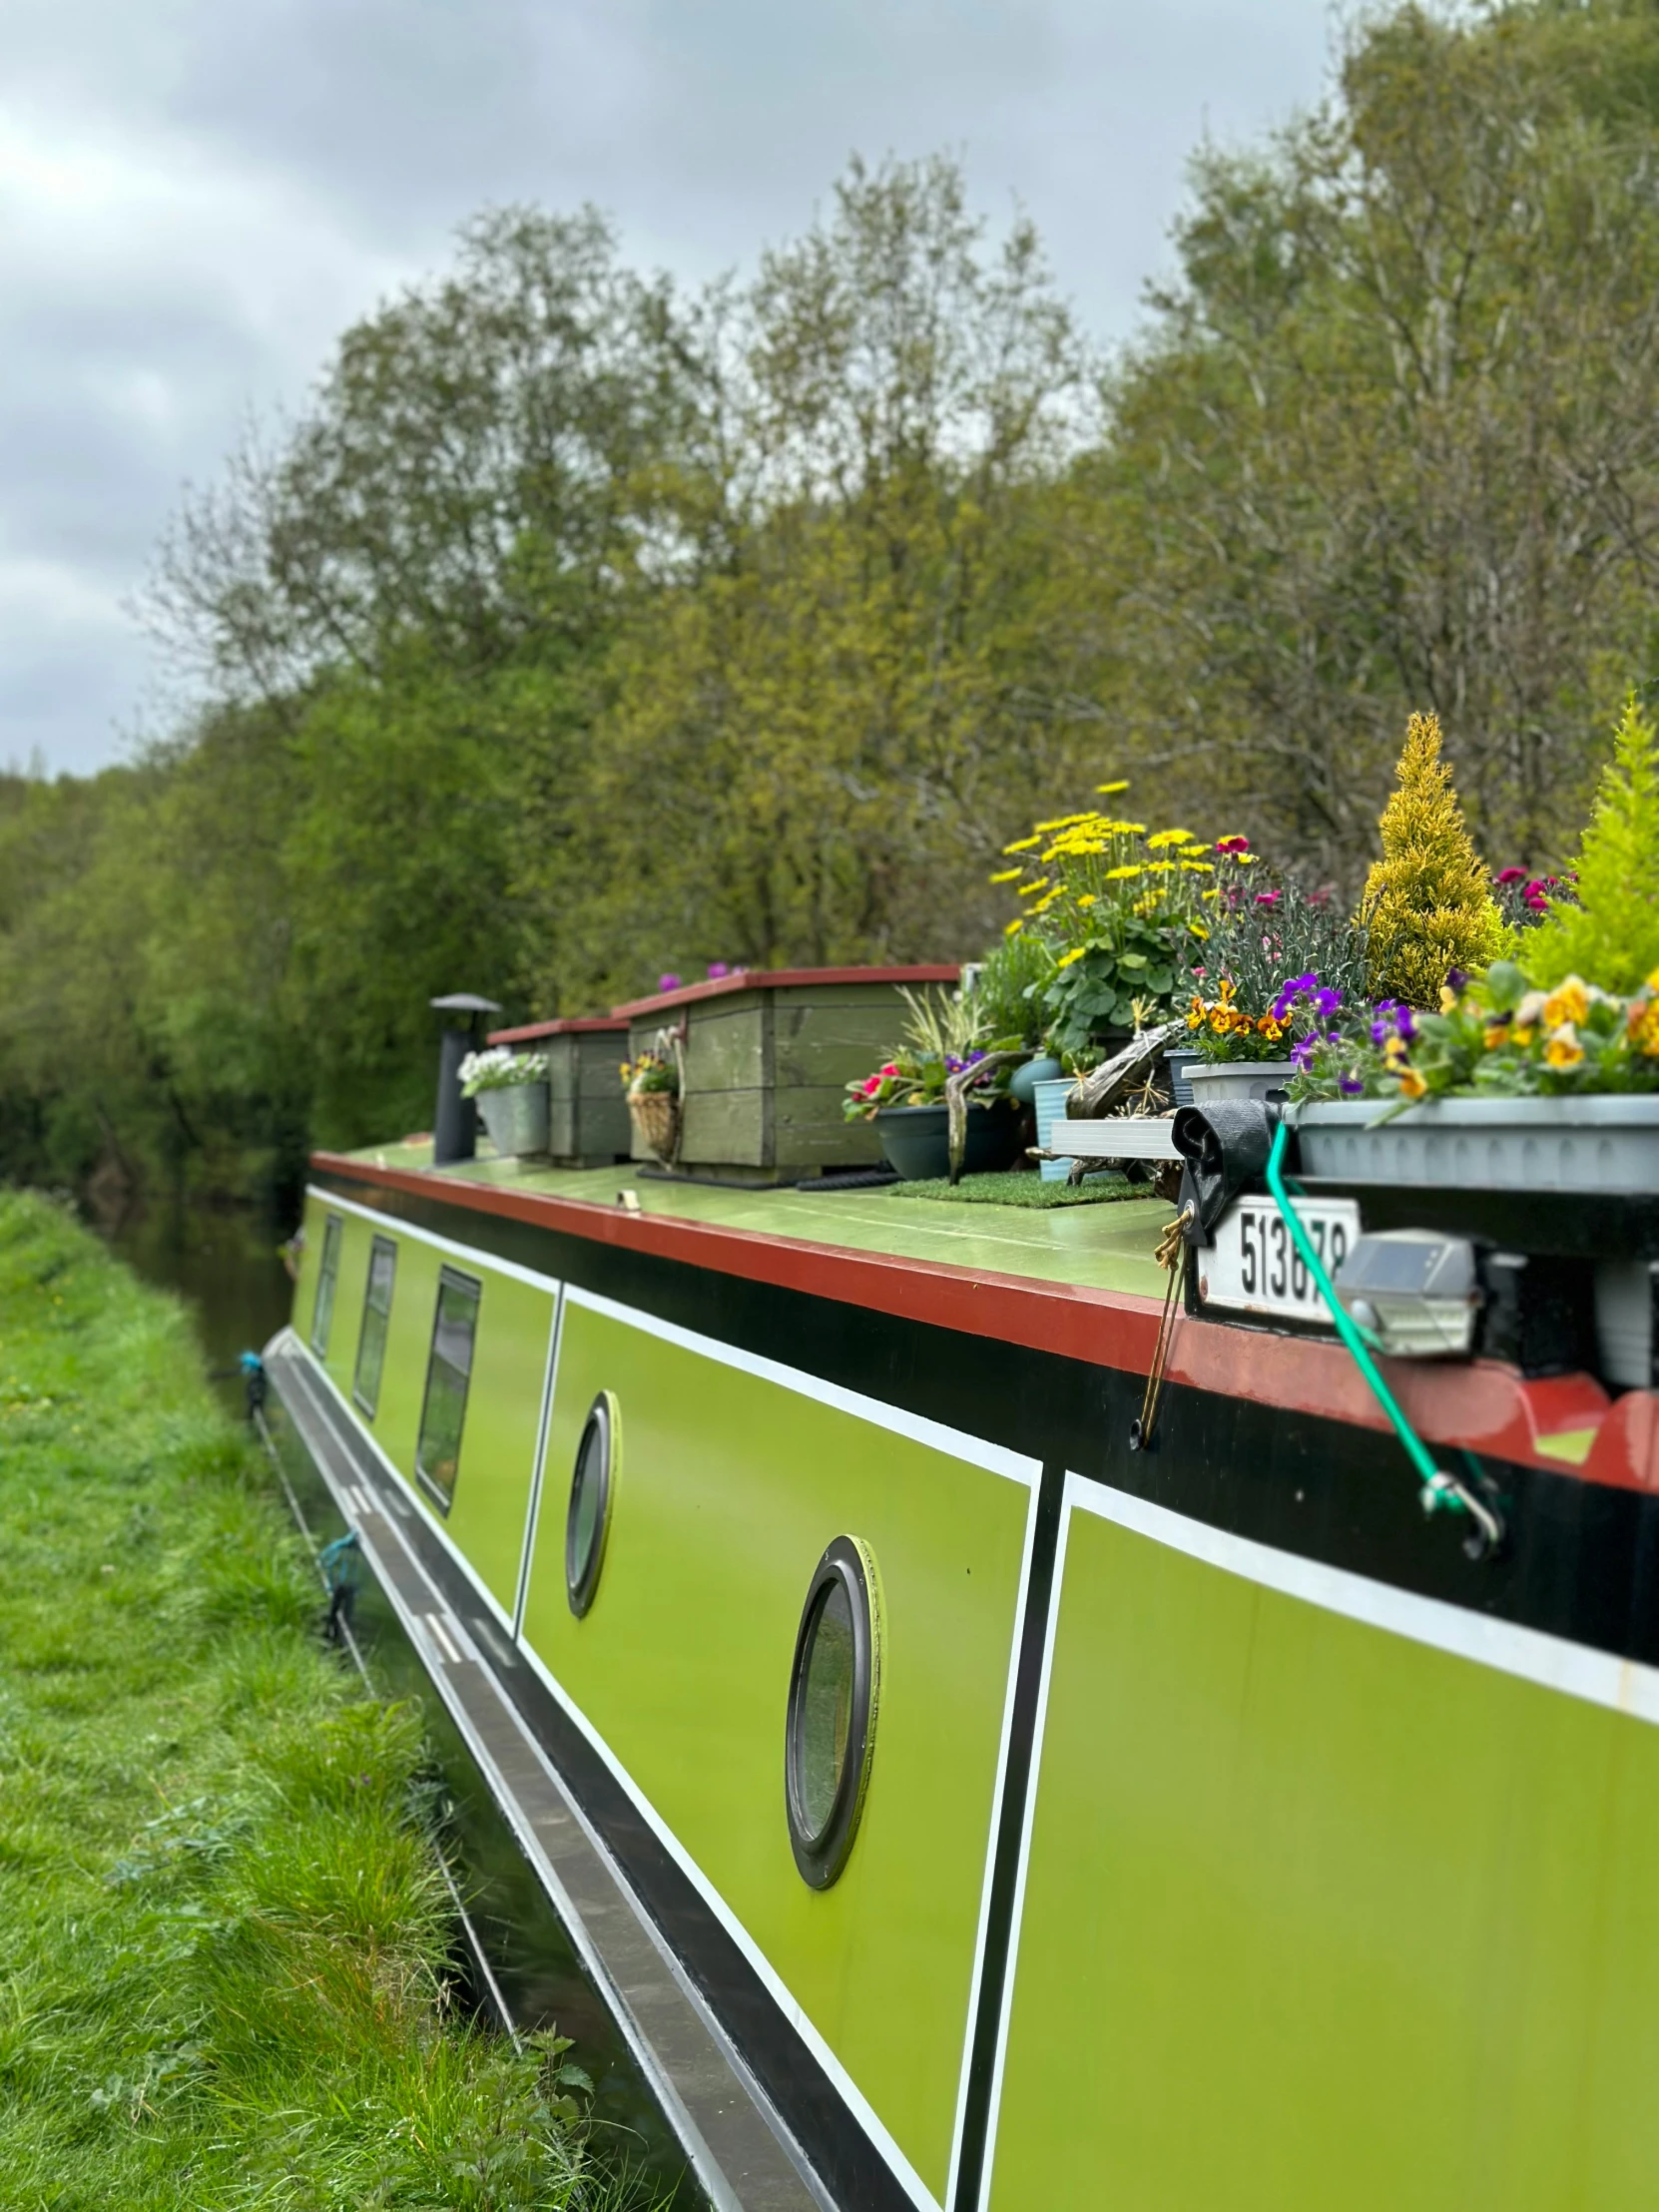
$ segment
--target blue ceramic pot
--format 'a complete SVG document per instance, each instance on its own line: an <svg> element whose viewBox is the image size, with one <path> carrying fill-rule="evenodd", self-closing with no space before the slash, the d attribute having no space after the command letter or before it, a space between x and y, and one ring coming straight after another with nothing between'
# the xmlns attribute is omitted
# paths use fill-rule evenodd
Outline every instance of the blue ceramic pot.
<svg viewBox="0 0 1659 2212"><path fill-rule="evenodd" d="M1011 1076L1007 1085L1009 1094L1023 1106L1033 1106L1035 1093L1034 1088L1037 1083L1058 1078L1063 1072L1059 1061L1048 1054L1030 1059L1018 1067Z"/></svg>

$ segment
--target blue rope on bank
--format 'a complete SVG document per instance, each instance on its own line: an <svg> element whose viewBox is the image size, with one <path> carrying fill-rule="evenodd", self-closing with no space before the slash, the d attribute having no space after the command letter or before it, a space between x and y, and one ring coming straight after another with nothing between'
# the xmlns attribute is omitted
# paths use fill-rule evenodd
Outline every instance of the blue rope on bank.
<svg viewBox="0 0 1659 2212"><path fill-rule="evenodd" d="M1467 1514L1476 1524L1468 1547L1475 1558L1495 1550L1502 1540L1502 1525L1496 1513L1462 1482L1438 1467L1430 1452L1413 1428L1375 1362L1361 1330L1339 1300L1334 1285L1284 1186L1283 1165L1290 1138L1290 1125L1280 1121L1265 1170L1267 1184L1297 1250L1324 1299L1339 1336L1389 1420L1421 1480L1420 1501L1425 1514L1446 1510Z"/></svg>

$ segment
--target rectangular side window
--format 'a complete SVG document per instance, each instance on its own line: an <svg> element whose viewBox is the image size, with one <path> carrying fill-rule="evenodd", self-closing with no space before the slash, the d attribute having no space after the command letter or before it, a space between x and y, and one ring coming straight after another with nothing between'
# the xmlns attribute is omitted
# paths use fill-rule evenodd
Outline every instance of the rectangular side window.
<svg viewBox="0 0 1659 2212"><path fill-rule="evenodd" d="M377 1235L372 1242L353 1384L353 1398L368 1417L373 1418L377 1407L391 1306L396 1257L395 1241Z"/></svg>
<svg viewBox="0 0 1659 2212"><path fill-rule="evenodd" d="M481 1292L481 1283L445 1267L441 1269L416 1457L416 1475L444 1513L448 1512L453 1496Z"/></svg>
<svg viewBox="0 0 1659 2212"><path fill-rule="evenodd" d="M342 1217L329 1214L326 1219L314 1299L310 1341L311 1348L318 1358L326 1357L333 1310L342 1232Z"/></svg>

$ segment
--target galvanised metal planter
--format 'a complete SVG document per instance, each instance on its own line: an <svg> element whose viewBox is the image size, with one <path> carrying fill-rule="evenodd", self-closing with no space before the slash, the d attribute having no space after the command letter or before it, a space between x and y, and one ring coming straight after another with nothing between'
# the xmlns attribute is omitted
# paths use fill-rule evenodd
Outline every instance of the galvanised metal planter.
<svg viewBox="0 0 1659 2212"><path fill-rule="evenodd" d="M547 1153L549 1124L549 1092L545 1079L478 1092L475 1102L496 1152L506 1158Z"/></svg>

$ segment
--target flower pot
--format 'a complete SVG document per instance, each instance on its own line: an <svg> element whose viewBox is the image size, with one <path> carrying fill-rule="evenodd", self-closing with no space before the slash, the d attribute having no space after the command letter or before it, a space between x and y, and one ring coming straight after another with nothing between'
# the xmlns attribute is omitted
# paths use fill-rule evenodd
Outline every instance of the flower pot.
<svg viewBox="0 0 1659 2212"><path fill-rule="evenodd" d="M1193 1068L1207 1064L1198 1050L1188 1047L1178 1047L1165 1053L1173 1104L1178 1107L1192 1105L1194 1101L1191 1079Z"/></svg>
<svg viewBox="0 0 1659 2212"><path fill-rule="evenodd" d="M1545 1098L1468 1097L1433 1100L1392 1113L1385 1103L1370 1100L1311 1103L1293 1109L1304 1174L1352 1183L1534 1193L1659 1194L1659 1096L1620 1094Z"/></svg>
<svg viewBox="0 0 1659 2212"><path fill-rule="evenodd" d="M648 1152L664 1165L672 1165L675 1157L680 1119L680 1102L671 1091L650 1091L628 1094L627 1104L634 1131Z"/></svg>
<svg viewBox="0 0 1659 2212"><path fill-rule="evenodd" d="M1043 1055L1026 1061L1015 1069L1008 1082L1008 1093L1022 1106L1030 1107L1034 1104L1035 1087L1038 1083L1058 1079L1063 1073L1061 1062L1049 1055Z"/></svg>
<svg viewBox="0 0 1659 2212"><path fill-rule="evenodd" d="M896 1174L903 1180L941 1179L949 1174L948 1113L943 1102L931 1105L881 1108L873 1117L884 1155ZM1018 1114L1008 1105L985 1106L969 1101L963 1172L969 1174L996 1172L1012 1166L1018 1154L1020 1131Z"/></svg>
<svg viewBox="0 0 1659 2212"><path fill-rule="evenodd" d="M1066 1100L1074 1086L1074 1078L1058 1074L1052 1078L1045 1078L1035 1086L1036 1136L1038 1150L1047 1149L1054 1122L1066 1119ZM1071 1162L1063 1159L1038 1161L1040 1177L1045 1181L1065 1181L1069 1176Z"/></svg>
<svg viewBox="0 0 1659 2212"><path fill-rule="evenodd" d="M549 1095L546 1081L534 1081L479 1091L474 1099L486 1130L498 1154L506 1158L547 1152L549 1119Z"/></svg>
<svg viewBox="0 0 1659 2212"><path fill-rule="evenodd" d="M1224 1063L1195 1062L1188 1071L1192 1104L1199 1108L1224 1100L1265 1100L1284 1092L1294 1073L1291 1061L1285 1060L1264 1062L1237 1061Z"/></svg>

